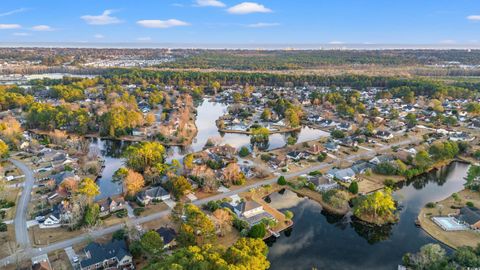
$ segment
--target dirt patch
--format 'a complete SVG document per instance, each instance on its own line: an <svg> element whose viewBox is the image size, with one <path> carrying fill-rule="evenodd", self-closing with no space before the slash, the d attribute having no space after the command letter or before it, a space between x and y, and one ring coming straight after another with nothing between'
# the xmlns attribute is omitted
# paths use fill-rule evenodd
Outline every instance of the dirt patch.
<svg viewBox="0 0 480 270"><path fill-rule="evenodd" d="M17 247L15 236L14 226L12 224L8 224L10 225L7 225L7 231L5 232L0 232L0 242L1 240L0 247L0 256L1 258L6 257L12 254L16 251Z"/></svg>
<svg viewBox="0 0 480 270"><path fill-rule="evenodd" d="M80 230L70 231L69 229L61 227L57 228L40 229L39 226L34 226L28 229L29 234L32 245L37 246L42 246L47 245L65 240L73 238L80 235L84 233L84 230Z"/></svg>

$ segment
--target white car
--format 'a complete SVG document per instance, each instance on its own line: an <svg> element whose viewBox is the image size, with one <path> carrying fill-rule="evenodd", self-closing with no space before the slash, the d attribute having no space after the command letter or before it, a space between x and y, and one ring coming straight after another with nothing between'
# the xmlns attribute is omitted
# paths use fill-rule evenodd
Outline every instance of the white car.
<svg viewBox="0 0 480 270"><path fill-rule="evenodd" d="M72 259L74 263L78 263L79 261L79 260L78 256L74 256Z"/></svg>

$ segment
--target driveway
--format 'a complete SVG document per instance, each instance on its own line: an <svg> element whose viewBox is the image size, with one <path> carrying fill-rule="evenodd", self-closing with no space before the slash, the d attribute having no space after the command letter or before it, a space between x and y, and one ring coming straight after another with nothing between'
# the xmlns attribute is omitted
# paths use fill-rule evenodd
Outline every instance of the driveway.
<svg viewBox="0 0 480 270"><path fill-rule="evenodd" d="M16 214L14 220L16 241L20 248L30 248L30 241L27 228L27 214L28 204L30 200L31 196L31 192L35 181L34 177L33 172L29 167L20 161L12 159L8 160L20 169L25 176L24 188L22 191L16 210Z"/></svg>

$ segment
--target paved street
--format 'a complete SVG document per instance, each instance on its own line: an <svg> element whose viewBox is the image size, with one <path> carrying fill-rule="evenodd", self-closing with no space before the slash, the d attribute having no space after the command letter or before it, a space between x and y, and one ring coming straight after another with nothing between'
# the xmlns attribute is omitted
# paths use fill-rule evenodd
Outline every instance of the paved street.
<svg viewBox="0 0 480 270"><path fill-rule="evenodd" d="M34 176L32 170L28 166L21 162L10 158L10 162L11 162L20 169L25 176L25 181L23 190L16 209L16 215L14 221L16 241L18 245L22 248L30 248L30 241L27 229L27 214L28 204L30 200L31 196L31 191L35 181Z"/></svg>

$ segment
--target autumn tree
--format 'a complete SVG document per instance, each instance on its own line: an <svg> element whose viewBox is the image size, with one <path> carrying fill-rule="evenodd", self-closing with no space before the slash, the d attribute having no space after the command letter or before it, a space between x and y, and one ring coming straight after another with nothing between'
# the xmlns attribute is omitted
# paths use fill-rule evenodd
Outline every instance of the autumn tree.
<svg viewBox="0 0 480 270"><path fill-rule="evenodd" d="M170 178L167 184L169 188L172 192L175 198L179 199L180 198L186 194L187 192L192 190L192 187L189 181L183 176L175 176Z"/></svg>
<svg viewBox="0 0 480 270"><path fill-rule="evenodd" d="M385 191L377 191L371 194L361 197L357 199L354 205L354 214L358 217L363 217L372 218L375 223L378 218L385 220L391 219L393 212L396 208L395 207L395 203L392 196L392 192L390 188L385 188Z"/></svg>
<svg viewBox="0 0 480 270"><path fill-rule="evenodd" d="M218 209L213 212L213 216L215 217L217 221L217 225L219 229L221 237L222 235L223 237L227 231L228 233L231 229L231 227L233 219L229 211L228 211L224 209Z"/></svg>
<svg viewBox="0 0 480 270"><path fill-rule="evenodd" d="M0 140L0 158L4 158L8 157L9 153L9 148L7 144L2 140Z"/></svg>
<svg viewBox="0 0 480 270"><path fill-rule="evenodd" d="M127 176L125 177L123 185L124 185L124 189L127 195L132 196L133 196L137 193L144 187L145 183L144 179L142 175L132 170L128 170Z"/></svg>
<svg viewBox="0 0 480 270"><path fill-rule="evenodd" d="M184 158L183 162L184 164L185 169L190 170L193 168L194 164L193 165L194 159L193 154L187 154Z"/></svg>
<svg viewBox="0 0 480 270"><path fill-rule="evenodd" d="M100 190L98 185L95 182L95 181L90 178L85 178L80 182L79 187L77 192L84 195L90 200L91 200L95 197L100 194Z"/></svg>
<svg viewBox="0 0 480 270"><path fill-rule="evenodd" d="M158 163L163 163L166 151L163 145L158 142L143 142L138 144L132 145L128 147L125 153L127 167L128 167L138 172L144 172L148 168Z"/></svg>

